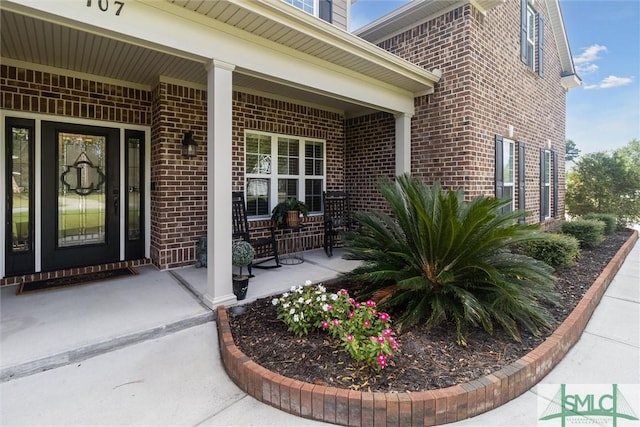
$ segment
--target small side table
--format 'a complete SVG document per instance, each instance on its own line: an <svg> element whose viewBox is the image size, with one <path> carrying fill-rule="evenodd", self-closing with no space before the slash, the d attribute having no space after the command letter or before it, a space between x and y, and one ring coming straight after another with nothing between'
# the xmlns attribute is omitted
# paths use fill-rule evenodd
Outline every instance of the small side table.
<svg viewBox="0 0 640 427"><path fill-rule="evenodd" d="M304 228L302 224L296 227L291 227L287 226L281 227L285 250L286 253L279 256L280 263L286 265L296 265L304 262L304 247L301 234Z"/></svg>

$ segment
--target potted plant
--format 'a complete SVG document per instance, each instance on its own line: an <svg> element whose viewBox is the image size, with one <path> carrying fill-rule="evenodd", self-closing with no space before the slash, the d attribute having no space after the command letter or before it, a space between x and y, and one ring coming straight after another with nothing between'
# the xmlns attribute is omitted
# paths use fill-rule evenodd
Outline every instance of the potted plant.
<svg viewBox="0 0 640 427"><path fill-rule="evenodd" d="M295 197L289 197L277 204L272 211L272 219L277 226L298 227L300 220L300 213L305 217L308 215L308 208L306 204Z"/></svg>
<svg viewBox="0 0 640 427"><path fill-rule="evenodd" d="M249 266L253 261L255 254L253 247L247 241L235 241L232 246L232 264L239 267L239 274L233 274L233 292L236 296L238 300L243 300L246 296L249 280L249 275L243 275L243 267Z"/></svg>

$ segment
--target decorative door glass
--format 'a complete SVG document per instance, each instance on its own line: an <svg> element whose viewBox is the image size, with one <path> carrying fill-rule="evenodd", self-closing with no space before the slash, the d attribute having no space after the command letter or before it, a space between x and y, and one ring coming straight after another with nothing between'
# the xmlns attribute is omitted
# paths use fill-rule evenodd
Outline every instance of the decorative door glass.
<svg viewBox="0 0 640 427"><path fill-rule="evenodd" d="M106 160L106 138L101 136L60 132L58 136L58 160L59 174L57 228L58 232L58 247L68 247L84 245L104 244L106 240L106 193L105 182Z"/></svg>
<svg viewBox="0 0 640 427"><path fill-rule="evenodd" d="M31 215L30 208L31 210L30 197L31 192L30 183L30 148L31 128L13 127L12 132L10 168L11 172L11 193L12 197L11 202L11 219L12 235L11 252L23 252L31 250L32 240L30 235L31 225L30 221Z"/></svg>
<svg viewBox="0 0 640 427"><path fill-rule="evenodd" d="M141 143L139 138L127 138L127 151L128 149L127 164L128 184L127 193L128 200L127 207L127 216L128 226L127 228L128 240L138 240L141 236L141 218L140 214L141 204L141 191L140 172L141 163L140 159L141 153Z"/></svg>

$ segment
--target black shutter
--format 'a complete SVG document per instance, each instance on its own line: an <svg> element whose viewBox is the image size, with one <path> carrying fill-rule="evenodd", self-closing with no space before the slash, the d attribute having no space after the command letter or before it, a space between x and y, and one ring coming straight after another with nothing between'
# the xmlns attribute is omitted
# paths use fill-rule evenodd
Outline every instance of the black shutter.
<svg viewBox="0 0 640 427"><path fill-rule="evenodd" d="M503 137L496 134L495 141L495 197L499 199L503 198L504 194L503 167Z"/></svg>
<svg viewBox="0 0 640 427"><path fill-rule="evenodd" d="M520 42L521 52L521 61L528 65L527 56L527 0L521 0L521 38Z"/></svg>
<svg viewBox="0 0 640 427"><path fill-rule="evenodd" d="M320 19L324 20L327 22L332 23L332 0L319 0L319 15Z"/></svg>
<svg viewBox="0 0 640 427"><path fill-rule="evenodd" d="M538 36L538 67L537 72L540 77L544 77L544 20L540 13L537 14Z"/></svg>
<svg viewBox="0 0 640 427"><path fill-rule="evenodd" d="M545 206L544 202L545 184L545 172L546 168L545 161L545 150L541 148L540 153L540 197L539 195L540 201L540 222L544 222L545 218Z"/></svg>
<svg viewBox="0 0 640 427"><path fill-rule="evenodd" d="M558 152L552 152L553 164L553 194L552 199L553 197L553 218L557 217L558 213L558 194L559 190L558 175Z"/></svg>
<svg viewBox="0 0 640 427"><path fill-rule="evenodd" d="M523 211L526 209L525 190L525 144L519 141L518 146L518 209ZM521 223L526 223L526 214L518 221Z"/></svg>

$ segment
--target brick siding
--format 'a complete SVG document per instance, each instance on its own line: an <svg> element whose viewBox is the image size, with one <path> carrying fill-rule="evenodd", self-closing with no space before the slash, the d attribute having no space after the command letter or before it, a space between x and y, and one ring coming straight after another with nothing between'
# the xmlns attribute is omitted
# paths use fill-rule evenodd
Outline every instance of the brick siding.
<svg viewBox="0 0 640 427"><path fill-rule="evenodd" d="M520 1L510 0L483 15L472 4L467 4L379 43L380 47L429 70L438 69L444 73L433 94L415 99L416 112L412 120L412 173L428 182L440 181L445 188L463 189L468 199L479 194L495 195L495 135L507 136L508 124L515 128L514 141L526 142L526 209L533 214L527 220L537 222L539 215L540 195L539 191L540 171L539 149L549 140L553 150L559 153L559 195L558 217L564 217L564 166L565 92L560 83L560 66L549 18L545 20L544 78L540 77L520 61L519 33L520 29ZM538 12L547 17L545 3L535 3ZM372 157L378 149L369 151Z"/></svg>

